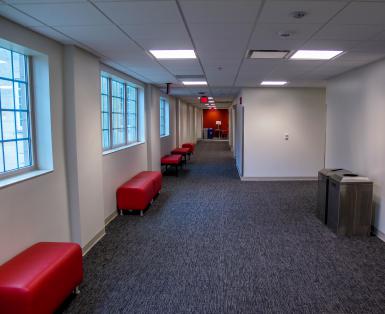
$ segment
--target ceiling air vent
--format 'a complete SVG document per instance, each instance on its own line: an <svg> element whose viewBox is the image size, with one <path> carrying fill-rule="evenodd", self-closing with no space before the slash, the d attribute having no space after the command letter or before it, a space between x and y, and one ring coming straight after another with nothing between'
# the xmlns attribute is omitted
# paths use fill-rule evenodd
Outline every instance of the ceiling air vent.
<svg viewBox="0 0 385 314"><path fill-rule="evenodd" d="M205 76L203 75L176 75L176 78L179 80L197 79L205 79Z"/></svg>
<svg viewBox="0 0 385 314"><path fill-rule="evenodd" d="M282 59L286 57L289 53L291 51L283 50L249 50L247 57L250 59Z"/></svg>

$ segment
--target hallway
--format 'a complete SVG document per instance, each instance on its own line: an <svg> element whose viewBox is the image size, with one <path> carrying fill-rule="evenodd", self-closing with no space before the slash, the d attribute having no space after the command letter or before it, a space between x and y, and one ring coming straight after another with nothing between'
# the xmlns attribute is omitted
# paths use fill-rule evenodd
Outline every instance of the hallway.
<svg viewBox="0 0 385 314"><path fill-rule="evenodd" d="M337 237L315 217L316 182L240 182L227 142L200 142L193 157L179 177L165 176L162 192L143 217L128 215L117 217L107 228L107 234L84 258L85 279L81 287L81 293L69 303L65 313L297 313L383 313L385 301L385 270L383 266L385 258L385 244L375 237L365 238ZM370 258L361 255L362 251L370 253Z"/></svg>

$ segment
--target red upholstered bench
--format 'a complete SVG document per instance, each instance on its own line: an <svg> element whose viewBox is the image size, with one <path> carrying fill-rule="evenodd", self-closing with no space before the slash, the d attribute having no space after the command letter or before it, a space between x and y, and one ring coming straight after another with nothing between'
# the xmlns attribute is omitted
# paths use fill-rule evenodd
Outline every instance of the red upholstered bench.
<svg viewBox="0 0 385 314"><path fill-rule="evenodd" d="M182 143L182 148L188 148L190 149L190 153L193 154L195 150L195 144L191 143L184 143L183 145Z"/></svg>
<svg viewBox="0 0 385 314"><path fill-rule="evenodd" d="M162 176L160 171L143 171L133 177L136 178L146 178L152 181L153 187L153 196L155 196L160 193L162 185Z"/></svg>
<svg viewBox="0 0 385 314"><path fill-rule="evenodd" d="M43 242L34 245L0 266L0 313L13 313L34 314L53 313L77 287L81 282L83 278L82 261L82 252L79 244L71 243Z"/></svg>
<svg viewBox="0 0 385 314"><path fill-rule="evenodd" d="M172 153L170 154L177 155L182 155L183 159L183 160L186 164L187 160L187 156L191 153L189 148L176 148L170 152Z"/></svg>
<svg viewBox="0 0 385 314"><path fill-rule="evenodd" d="M178 170L179 166L182 167L182 155L176 154L174 155L167 155L161 158L161 165L166 167L166 171L167 171L169 166L171 166L175 167L176 172L176 176L178 176Z"/></svg>
<svg viewBox="0 0 385 314"><path fill-rule="evenodd" d="M145 171L138 174L128 181L119 187L117 191L117 208L121 215L122 215L124 211L140 211L140 215L143 216L143 212L149 205L152 201L155 196L160 192L162 181L160 172Z"/></svg>

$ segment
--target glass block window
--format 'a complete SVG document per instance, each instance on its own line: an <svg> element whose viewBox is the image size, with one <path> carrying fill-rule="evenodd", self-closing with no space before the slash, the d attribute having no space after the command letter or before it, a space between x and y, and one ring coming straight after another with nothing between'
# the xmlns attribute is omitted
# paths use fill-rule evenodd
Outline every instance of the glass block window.
<svg viewBox="0 0 385 314"><path fill-rule="evenodd" d="M0 47L0 175L9 172L33 166L32 149L31 122L28 74L28 57L13 51L6 49Z"/></svg>

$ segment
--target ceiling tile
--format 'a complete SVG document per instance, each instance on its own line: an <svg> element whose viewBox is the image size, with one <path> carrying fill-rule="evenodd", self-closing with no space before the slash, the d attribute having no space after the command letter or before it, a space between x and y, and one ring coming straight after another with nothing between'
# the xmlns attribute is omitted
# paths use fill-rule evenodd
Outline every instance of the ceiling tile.
<svg viewBox="0 0 385 314"><path fill-rule="evenodd" d="M129 55L129 52L144 52L140 49L132 42L119 30L114 26L79 26L77 27L57 27L58 30L72 38L97 51L101 53L112 51L120 51Z"/></svg>
<svg viewBox="0 0 385 314"><path fill-rule="evenodd" d="M234 39L230 45L228 40L196 40L195 43L197 48L197 52L200 57L206 60L219 59L235 59L233 58L239 59L243 57L247 42L246 40L242 40Z"/></svg>
<svg viewBox="0 0 385 314"><path fill-rule="evenodd" d="M305 40L311 37L321 26L320 24L306 24L306 26L295 24L257 24L254 32L252 38L252 42L256 42L266 40ZM280 33L287 33L291 36L284 38L280 37Z"/></svg>
<svg viewBox="0 0 385 314"><path fill-rule="evenodd" d="M32 17L29 16L7 5L3 4L0 3L0 16L2 16L15 22L27 27L43 26L45 25Z"/></svg>
<svg viewBox="0 0 385 314"><path fill-rule="evenodd" d="M180 0L181 6L188 23L223 23L224 21L228 21L232 23L253 23L258 13L261 2L260 0L255 0L219 1L188 1Z"/></svg>
<svg viewBox="0 0 385 314"><path fill-rule="evenodd" d="M168 38L157 37L159 38L145 39L137 39L136 41L143 47L147 50L154 49L188 49L186 50L193 49L192 42L188 39Z"/></svg>
<svg viewBox="0 0 385 314"><path fill-rule="evenodd" d="M38 27L30 27L33 31L37 32L50 38L60 42L64 44L74 44L74 41L69 38L63 34L59 33L61 32L56 31L50 27L42 26L43 27L36 26Z"/></svg>
<svg viewBox="0 0 385 314"><path fill-rule="evenodd" d="M338 24L353 24L355 25L359 24L366 25L385 25L385 2L371 2L367 1L365 2L354 2L350 3L347 7L334 18L331 23Z"/></svg>
<svg viewBox="0 0 385 314"><path fill-rule="evenodd" d="M327 40L311 39L311 40L307 42L299 48L301 49L314 50L340 50L345 51L351 49L360 43L360 41L348 40Z"/></svg>
<svg viewBox="0 0 385 314"><path fill-rule="evenodd" d="M110 1L108 2L97 2L96 5L108 16L115 22L120 25L137 24L182 23L182 20L179 14L175 1L123 1L114 2Z"/></svg>
<svg viewBox="0 0 385 314"><path fill-rule="evenodd" d="M65 3L52 3L20 4L15 4L15 7L28 14L36 18L49 26L81 26L102 25L106 25L110 24L110 21L92 5L86 2L75 3L71 2Z"/></svg>
<svg viewBox="0 0 385 314"><path fill-rule="evenodd" d="M251 33L253 25L252 23L237 23L229 22L227 23L190 23L189 28L192 34L194 40L204 39L211 40L215 39L226 40L232 40L235 38L240 39L247 40Z"/></svg>
<svg viewBox="0 0 385 314"><path fill-rule="evenodd" d="M297 23L301 24L318 23L325 23L342 8L349 1L310 1L306 0L300 1L292 1L282 0L280 1L267 1L260 17L259 22L264 23ZM290 15L295 11L304 11L308 13L303 19L295 19Z"/></svg>
<svg viewBox="0 0 385 314"><path fill-rule="evenodd" d="M369 40L377 35L378 36L384 29L384 27L377 25L343 25L329 24L324 27L321 31L314 36L314 39L333 40L357 40L355 41L364 40Z"/></svg>
<svg viewBox="0 0 385 314"><path fill-rule="evenodd" d="M175 75L203 75L203 73L199 63L198 60L160 60L160 63L164 66L171 72Z"/></svg>

